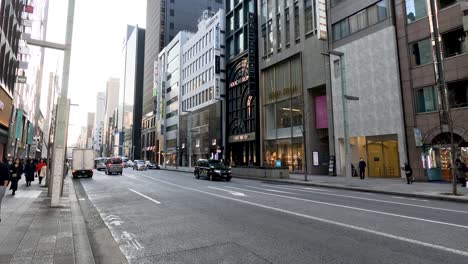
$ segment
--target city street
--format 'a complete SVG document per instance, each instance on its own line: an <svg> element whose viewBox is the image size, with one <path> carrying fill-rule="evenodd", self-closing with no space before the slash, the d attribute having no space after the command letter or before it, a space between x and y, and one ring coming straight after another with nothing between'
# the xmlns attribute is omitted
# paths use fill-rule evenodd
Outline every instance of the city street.
<svg viewBox="0 0 468 264"><path fill-rule="evenodd" d="M289 185L282 185L233 178L231 182L198 180L188 173L174 172L160 170L136 171L125 169L122 175L106 175L102 172L95 172L94 178L85 178L73 181L90 233L99 228L99 221L108 227L116 244L130 263L413 263L468 263L468 204L398 197L386 195ZM99 243L100 251L106 247L111 248L113 243ZM92 219L99 215L99 219Z"/></svg>

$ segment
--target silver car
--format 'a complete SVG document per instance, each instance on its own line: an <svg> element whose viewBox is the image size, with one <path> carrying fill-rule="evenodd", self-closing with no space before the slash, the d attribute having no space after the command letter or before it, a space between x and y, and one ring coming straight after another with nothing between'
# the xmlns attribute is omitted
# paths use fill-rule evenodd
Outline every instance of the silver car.
<svg viewBox="0 0 468 264"><path fill-rule="evenodd" d="M105 172L107 175L114 174L122 174L124 165L123 161L118 157L115 157L107 159L106 163L106 167Z"/></svg>
<svg viewBox="0 0 468 264"><path fill-rule="evenodd" d="M105 170L106 168L106 160L108 159L104 158L101 158L103 159L99 159L96 163L96 170L101 171L101 170Z"/></svg>
<svg viewBox="0 0 468 264"><path fill-rule="evenodd" d="M133 170L145 170L146 172L147 168L145 162L142 160L135 160L134 163Z"/></svg>

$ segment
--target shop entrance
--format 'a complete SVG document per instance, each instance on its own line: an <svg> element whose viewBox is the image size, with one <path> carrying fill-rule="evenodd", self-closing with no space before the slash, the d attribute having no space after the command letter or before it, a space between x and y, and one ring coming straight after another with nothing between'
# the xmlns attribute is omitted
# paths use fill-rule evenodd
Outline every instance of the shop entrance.
<svg viewBox="0 0 468 264"><path fill-rule="evenodd" d="M256 145L255 141L248 141L244 142L230 143L229 150L229 155L231 164L233 164L236 166L248 166L257 165L256 150Z"/></svg>
<svg viewBox="0 0 468 264"><path fill-rule="evenodd" d="M382 137L367 137L367 143L368 177L391 178L400 178L399 154L398 143L397 139L392 136L386 136Z"/></svg>

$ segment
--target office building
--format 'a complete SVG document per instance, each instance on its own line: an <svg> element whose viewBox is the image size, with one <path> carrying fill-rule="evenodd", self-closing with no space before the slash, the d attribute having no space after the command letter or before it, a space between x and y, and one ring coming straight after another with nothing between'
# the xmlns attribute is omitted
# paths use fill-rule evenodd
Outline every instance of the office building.
<svg viewBox="0 0 468 264"><path fill-rule="evenodd" d="M226 98L227 110L226 135L227 141L225 149L225 158L236 165L260 165L260 137L258 99L258 72L257 49L257 7L254 0L235 1L225 0L226 14L226 31L225 35L226 49Z"/></svg>
<svg viewBox="0 0 468 264"><path fill-rule="evenodd" d="M145 30L136 26L127 25L127 33L123 47L121 57L122 74L120 77L121 83L119 93L117 128L117 133L115 133L115 143L118 147L118 155L127 157L130 159L140 159L141 151L141 134L142 112L143 75L143 70L145 39Z"/></svg>
<svg viewBox="0 0 468 264"><path fill-rule="evenodd" d="M319 23L326 23L326 17L324 1L305 0L297 1L263 0L258 2L259 11L258 16L259 47L260 87L259 97L261 116L261 154L262 166L269 167L286 167L292 172L307 172L313 174L327 174L329 157L334 155L334 148L328 142L333 139L333 131L329 126L331 119L328 109L329 103L326 95L331 89L327 78L328 70L327 58L322 54L327 52L328 33L326 27L319 27Z"/></svg>
<svg viewBox="0 0 468 264"><path fill-rule="evenodd" d="M330 62L332 86L332 96L334 120L337 171L340 175L344 167L354 165L357 169L360 157L367 163L366 176L370 177L397 178L403 176L401 168L406 160L406 142L404 128L400 82L400 76L398 69L397 43L395 36L396 29L394 25L393 10L390 0L371 1L363 0L359 1L346 0L338 2L332 1L330 11L331 34L330 43L331 50L344 53L341 57L330 53ZM345 154L344 138L343 104L346 104L347 118L349 132L350 160L346 161ZM342 88L341 69L345 72L344 89ZM347 96L358 97L358 100L349 100ZM345 88L345 97L341 96Z"/></svg>
<svg viewBox="0 0 468 264"><path fill-rule="evenodd" d="M155 151L159 157L159 162L175 166L177 159L177 151L180 141L179 134L180 92L182 79L181 73L183 46L189 39L192 35L192 33L181 31L172 40L160 53L158 57L158 77L159 81L157 84L159 97L157 99L159 103L156 110L157 114L156 118L160 124L160 133L162 136L162 144L156 145ZM150 143L157 143L154 138Z"/></svg>
<svg viewBox="0 0 468 264"><path fill-rule="evenodd" d="M106 82L105 102L104 125L102 139L103 137L103 156L109 156L113 155L114 142L112 140L114 136L113 133L113 127L114 121L113 116L117 109L119 97L120 80L117 78L111 78Z"/></svg>
<svg viewBox="0 0 468 264"><path fill-rule="evenodd" d="M158 102L156 98L159 96L155 84L157 68L155 63L158 59L158 55L180 31L189 31L193 32L197 31L197 20L204 10L210 10L216 12L223 7L223 0L147 0L146 29L144 75L143 112L143 124L148 124L144 130L142 140L143 142L143 149L152 149L146 155L151 156L153 160L159 160L155 146L159 146L159 140L162 140L162 135L156 132L160 130L161 124L157 122L155 118ZM154 140L155 144L148 144ZM143 139L152 139L145 141Z"/></svg>
<svg viewBox="0 0 468 264"><path fill-rule="evenodd" d="M468 165L468 40L468 2L453 0L395 0L395 16L398 42L402 92L408 149L408 157L416 178L420 180L451 180L450 158L459 158ZM456 157L451 156L452 151L449 123L453 125L455 151ZM444 84L447 90L448 104L444 104L445 100L442 96ZM441 40L437 50L434 34ZM443 110L445 105L450 109L448 117ZM441 52L440 57L435 53L439 48Z"/></svg>
<svg viewBox="0 0 468 264"><path fill-rule="evenodd" d="M102 146L103 141L104 123L104 116L106 107L105 106L106 99L105 94L104 92L98 92L96 98L96 115L94 129L94 136L93 149L95 150L96 156L100 157L101 156L103 151Z"/></svg>
<svg viewBox="0 0 468 264"><path fill-rule="evenodd" d="M226 112L224 99L225 93L225 48L224 39L225 27L224 23L225 13L221 8L217 13L207 10L203 13L198 25L198 31L183 45L182 66L182 78L180 123L179 130L180 135L178 160L179 166L193 166L198 159L223 159L225 124L224 116Z"/></svg>

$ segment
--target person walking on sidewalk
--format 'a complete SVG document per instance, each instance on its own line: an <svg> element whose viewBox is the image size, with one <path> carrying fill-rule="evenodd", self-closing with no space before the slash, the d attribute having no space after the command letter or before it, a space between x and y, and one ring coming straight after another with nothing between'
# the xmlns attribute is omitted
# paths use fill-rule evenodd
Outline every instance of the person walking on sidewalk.
<svg viewBox="0 0 468 264"><path fill-rule="evenodd" d="M413 171L412 170L411 166L407 163L405 163L404 169L407 181L407 184L411 184L414 183L414 180L412 176Z"/></svg>
<svg viewBox="0 0 468 264"><path fill-rule="evenodd" d="M362 157L360 159L359 166L358 164L359 168L360 179L364 179L365 177L365 172L366 166L367 166L365 161L364 161Z"/></svg>
<svg viewBox="0 0 468 264"><path fill-rule="evenodd" d="M15 193L17 190L18 185L18 181L21 179L21 175L23 172L23 168L19 158L17 158L14 163L14 164L10 166L9 170L10 176L11 181L10 190L12 190L12 195L15 195Z"/></svg>
<svg viewBox="0 0 468 264"><path fill-rule="evenodd" d="M466 180L465 175L467 168L465 164L458 158L455 160L456 172L457 179L462 185L462 187L466 187Z"/></svg>
<svg viewBox="0 0 468 264"><path fill-rule="evenodd" d="M42 180L46 177L47 171L47 165L44 159L42 162L43 163L40 170L39 175L39 184L41 185Z"/></svg>
<svg viewBox="0 0 468 264"><path fill-rule="evenodd" d="M31 160L28 160L26 165L25 166L24 170L26 181L26 186L31 186L31 182L34 181L34 173L36 168L35 167L34 162L31 158Z"/></svg>
<svg viewBox="0 0 468 264"><path fill-rule="evenodd" d="M10 179L8 166L7 166L6 162L2 162L4 163L0 163L0 223L1 221L1 206L2 200L6 191L6 189L9 183Z"/></svg>
<svg viewBox="0 0 468 264"><path fill-rule="evenodd" d="M46 167L46 165L45 161L41 159L37 166L36 165L37 174L39 178L39 185L41 185L42 180L44 176L42 175L41 170L45 165Z"/></svg>

